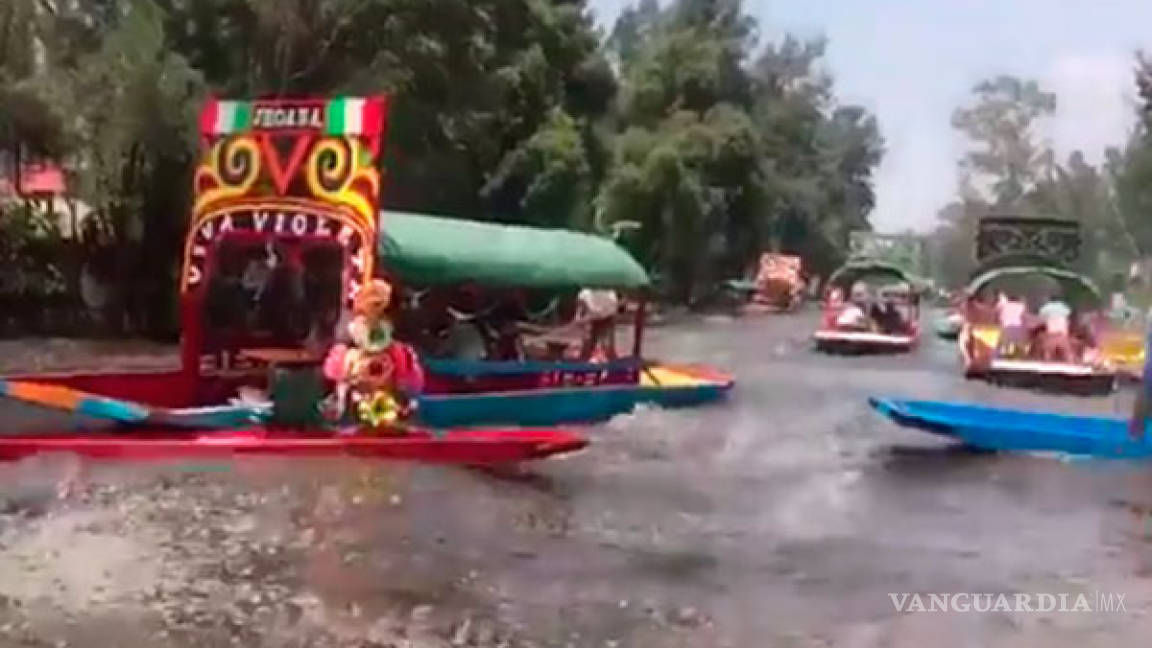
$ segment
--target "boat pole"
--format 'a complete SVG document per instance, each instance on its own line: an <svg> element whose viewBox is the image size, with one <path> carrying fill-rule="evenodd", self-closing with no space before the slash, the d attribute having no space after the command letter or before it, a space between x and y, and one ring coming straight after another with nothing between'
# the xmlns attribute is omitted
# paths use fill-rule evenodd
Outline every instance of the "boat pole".
<svg viewBox="0 0 1152 648"><path fill-rule="evenodd" d="M647 293L643 291L639 293L639 299L635 316L634 327L634 331L633 354L635 358L642 359L642 351L643 335L646 322L647 298Z"/></svg>

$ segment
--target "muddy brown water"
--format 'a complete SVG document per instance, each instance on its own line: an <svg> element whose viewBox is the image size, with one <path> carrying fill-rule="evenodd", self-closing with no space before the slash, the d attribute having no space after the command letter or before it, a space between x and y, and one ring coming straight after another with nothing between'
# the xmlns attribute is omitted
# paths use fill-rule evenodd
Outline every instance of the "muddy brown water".
<svg viewBox="0 0 1152 648"><path fill-rule="evenodd" d="M814 354L806 341L816 317L810 313L705 318L652 331L650 349L659 357L703 361L732 370L740 383L728 403L694 410L637 412L588 429L595 443L582 454L513 470L489 471L340 460L256 460L234 463L92 466L80 493L58 500L55 483L70 469L66 458L43 458L0 468L0 645L338 646L1110 646L1147 645L1152 607L1152 467L1139 464L969 453L935 437L901 429L872 413L864 401L871 393L975 401L1061 411L1119 415L1129 407L1129 392L1106 398L1058 397L1001 389L961 379L951 345L932 339L907 356L842 358ZM888 593L1095 593L1124 593L1124 613L897 613Z"/></svg>

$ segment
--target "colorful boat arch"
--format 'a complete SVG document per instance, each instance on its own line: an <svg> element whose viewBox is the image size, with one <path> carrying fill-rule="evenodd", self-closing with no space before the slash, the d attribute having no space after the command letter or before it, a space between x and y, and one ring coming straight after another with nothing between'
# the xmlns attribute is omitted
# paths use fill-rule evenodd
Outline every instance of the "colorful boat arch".
<svg viewBox="0 0 1152 648"><path fill-rule="evenodd" d="M263 245L271 257L282 253L290 266L300 266L302 256L320 248L340 259L326 293L347 307L364 283L373 278L377 262L378 200L383 180L377 163L387 130L389 100L386 96L360 98L310 99L279 99L248 101L208 100L200 117L201 158L195 171L193 209L183 251L180 285L183 324L182 359L185 370L195 377L210 374L223 376L238 370L234 340L223 339L220 331L208 331L203 319L217 272L223 282L224 267L240 263L231 246L249 253Z"/></svg>
<svg viewBox="0 0 1152 648"><path fill-rule="evenodd" d="M364 281L372 277L375 263L378 201L382 180L376 162L386 133L387 97L322 100L209 101L202 112L200 130L203 153L195 174L192 220L184 247L181 293L193 297L204 283L218 244L228 236L245 236L270 239L285 237L334 239L344 247L351 262L345 281L344 299L350 301Z"/></svg>

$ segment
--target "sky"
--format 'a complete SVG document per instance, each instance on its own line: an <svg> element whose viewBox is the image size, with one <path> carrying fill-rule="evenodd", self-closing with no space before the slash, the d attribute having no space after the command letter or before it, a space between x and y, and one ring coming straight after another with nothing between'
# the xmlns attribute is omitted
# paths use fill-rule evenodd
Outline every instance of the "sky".
<svg viewBox="0 0 1152 648"><path fill-rule="evenodd" d="M1134 122L1135 90L1132 73L1134 52L1142 48L1152 52L1152 0L745 0L745 10L759 21L761 42L790 33L804 37L826 36L829 40L825 65L836 80L836 92L842 103L862 104L878 116L887 151L876 176L877 206L870 219L881 232L932 228L938 210L956 194L956 163L964 149L964 141L950 126L951 111L969 101L971 88L980 80L1004 73L1035 79L1057 95L1057 112L1042 128L1060 158L1079 148L1090 162L1099 162L1106 147L1124 142ZM598 22L608 30L627 0L588 0Z"/></svg>

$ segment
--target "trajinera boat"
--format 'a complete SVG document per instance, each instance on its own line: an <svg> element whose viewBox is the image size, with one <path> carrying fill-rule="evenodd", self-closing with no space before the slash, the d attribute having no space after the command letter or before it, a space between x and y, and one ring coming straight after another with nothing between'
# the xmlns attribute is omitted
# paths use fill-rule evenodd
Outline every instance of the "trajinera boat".
<svg viewBox="0 0 1152 648"><path fill-rule="evenodd" d="M806 287L801 256L770 252L760 254L755 280L751 283L750 302L744 309L751 312L785 312L794 311L804 306Z"/></svg>
<svg viewBox="0 0 1152 648"><path fill-rule="evenodd" d="M981 220L976 257L980 261L965 291L964 325L957 339L966 375L1001 384L1083 394L1108 394L1115 389L1117 371L1099 351L1099 320L1103 299L1094 281L1071 268L1079 253L1079 226L1074 222L1050 219L998 217ZM1067 306L1067 332L1059 333L1067 342L1052 350L1043 321L1037 314L1044 302L1054 298ZM1007 341L999 314L1005 299L1013 300L1021 312L1019 341Z"/></svg>
<svg viewBox="0 0 1152 648"><path fill-rule="evenodd" d="M884 261L871 259L856 259L850 261L830 276L825 286L825 298L821 322L813 337L817 349L828 352L843 353L890 353L909 352L917 343L920 335L919 282L902 268Z"/></svg>
<svg viewBox="0 0 1152 648"><path fill-rule="evenodd" d="M520 354L512 359L435 357L425 352L421 359L429 377L416 414L422 423L437 426L484 424L542 425L603 420L644 403L671 407L696 405L721 399L732 389L735 379L719 370L699 364L672 364L644 359L643 352L648 275L624 249L605 237L571 231L489 223L407 213L384 212L378 259L385 274L411 293L469 287L478 292L534 291L559 298L582 289L629 291L638 306L631 313L632 350L624 358L573 358L563 350L580 342L585 333L581 327L562 327L540 331L538 327L525 327L520 331L534 333L534 343L555 349L558 353Z"/></svg>
<svg viewBox="0 0 1152 648"><path fill-rule="evenodd" d="M1152 457L1152 434L1147 431L1143 439L1132 439L1129 435L1127 419L1092 417L996 408L970 404L873 397L869 401L872 408L902 426L948 437L974 448L997 451L1053 452L1102 458L1135 459Z"/></svg>
<svg viewBox="0 0 1152 648"><path fill-rule="evenodd" d="M107 371L7 377L0 382L0 398L4 427L0 434L0 459L12 459L39 452L71 452L105 459L244 454L339 454L452 463L494 463L534 459L580 449L588 442L581 434L563 430L499 429L430 429L410 417L413 386L425 381L406 346L392 339L388 311L393 290L382 280L377 250L409 236L438 237L446 232L425 219L379 219L378 201L382 182L377 162L386 136L388 97L208 102L201 117L202 156L196 169L192 218L184 247L180 280L182 316L181 367L148 373ZM539 244L539 239L472 238L470 256L467 272L481 273L479 259L501 256L501 245ZM541 271L530 263L514 270L530 278ZM380 226L401 230L392 238L380 236ZM423 256L407 255L414 272ZM337 331L347 331L349 342L336 341Z"/></svg>

